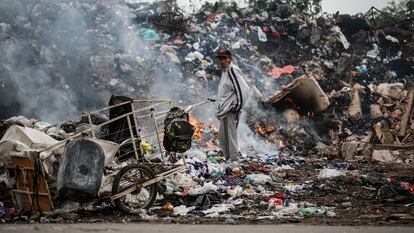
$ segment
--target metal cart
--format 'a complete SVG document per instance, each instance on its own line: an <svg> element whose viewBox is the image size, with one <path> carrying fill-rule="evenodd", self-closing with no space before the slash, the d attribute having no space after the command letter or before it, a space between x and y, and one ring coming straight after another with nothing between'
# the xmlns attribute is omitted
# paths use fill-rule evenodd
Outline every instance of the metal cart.
<svg viewBox="0 0 414 233"><path fill-rule="evenodd" d="M168 177L183 171L187 169L186 160L184 155L182 155L182 163L179 165L172 164L165 160L168 152L164 150L162 141L164 130L164 120L172 105L172 102L168 100L134 100L123 97L127 99L117 98L110 101L110 106L91 112L84 113L82 117L83 122L87 122L86 129L58 143L61 145L67 141L79 137L90 137L112 141L119 144L119 149L114 158L118 164L124 164L117 167L122 167L115 175L112 186L112 193L109 197L115 204L121 210L128 213L137 213L139 209L151 207L156 199L158 183ZM184 109L187 113L196 107L215 100L208 100L184 107ZM99 122L99 114L104 115L109 115L109 120ZM151 140L152 144L142 142ZM155 145L150 148L147 145Z"/></svg>

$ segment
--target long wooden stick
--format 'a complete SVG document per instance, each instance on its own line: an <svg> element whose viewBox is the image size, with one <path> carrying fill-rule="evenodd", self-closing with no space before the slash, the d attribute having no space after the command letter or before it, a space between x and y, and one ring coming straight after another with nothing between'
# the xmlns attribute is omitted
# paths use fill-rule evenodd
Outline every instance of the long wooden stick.
<svg viewBox="0 0 414 233"><path fill-rule="evenodd" d="M412 111L414 95L414 87L412 86L411 85L409 92L409 96L408 103L406 107L406 110L402 118L400 126L400 130L398 134L400 137L405 136L406 132L407 125L409 120L412 116Z"/></svg>
<svg viewBox="0 0 414 233"><path fill-rule="evenodd" d="M374 148L380 147L382 148L386 147L387 148L391 148L406 149L410 149L414 148L414 144L398 144L400 145L392 144L376 144L378 145L374 145Z"/></svg>

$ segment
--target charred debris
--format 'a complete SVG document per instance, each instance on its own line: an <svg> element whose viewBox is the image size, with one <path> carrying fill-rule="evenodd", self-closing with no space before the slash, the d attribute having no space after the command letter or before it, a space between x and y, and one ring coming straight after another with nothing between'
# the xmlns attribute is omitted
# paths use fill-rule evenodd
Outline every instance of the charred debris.
<svg viewBox="0 0 414 233"><path fill-rule="evenodd" d="M70 120L65 117L93 108L102 107L112 94L144 99L170 98L177 103L186 104L214 95L220 72L214 60L214 53L220 44L230 47L252 90L252 97L243 118L250 131L241 141L247 145L243 150L242 166L249 175L258 173L273 178L267 182L264 177L251 176L249 181L241 181L242 190L227 191L236 206L240 197L249 196L245 186L263 185L267 191L287 193L297 205L289 221L322 212L329 217L346 216L342 209L351 208L348 202L356 202L357 196L369 190L376 193L369 199L374 206L385 201L408 203L413 202L413 175L399 174L398 168L412 170L414 155L414 123L413 118L414 78L414 20L406 20L379 28L372 24L368 17L343 15L323 16L316 18L307 17L288 5L271 5L266 9L239 9L235 6L207 5L199 12L190 16L175 8L166 8L164 3L140 4L67 0L69 1L10 2L0 17L0 73L1 117L0 134L1 138L12 125L20 125L40 131L59 141L71 136L87 124L87 119ZM204 217L219 212L199 212L223 201L220 194L199 191L197 200L165 198L161 210L154 210L160 218L170 211ZM209 160L220 157L216 138L217 128L203 116L192 116L191 122L196 128L193 147L202 150ZM261 209L264 205L257 200L265 199L266 205L263 219L287 219L273 212L289 205L284 202L288 196L272 196L262 190L261 194L241 201L242 205ZM190 173L201 186L206 188L207 181L221 179L201 170L203 166L193 160ZM315 176L314 172L301 174L309 169L320 172L319 178L342 177L350 185L346 187L340 186L341 181L305 183L303 179ZM325 203L326 199L317 199L315 195L335 193L335 184L346 190L334 198L339 204ZM227 220L236 216L251 216L245 211L226 206ZM108 121L106 116L92 115L93 124ZM324 174L325 169L345 170L347 174ZM351 194L350 187L358 181L362 192ZM257 141L270 150L260 151L249 141ZM11 204L7 192L2 191L6 206ZM276 185L290 180L299 185ZM1 190L9 190L2 179ZM193 205L198 206L196 210L185 209ZM174 209L180 205L188 206L183 209ZM51 124L34 119L57 122ZM321 206L333 206L322 211ZM404 222L405 217L394 217ZM352 195L346 199L342 194ZM150 217L145 213L142 218Z"/></svg>

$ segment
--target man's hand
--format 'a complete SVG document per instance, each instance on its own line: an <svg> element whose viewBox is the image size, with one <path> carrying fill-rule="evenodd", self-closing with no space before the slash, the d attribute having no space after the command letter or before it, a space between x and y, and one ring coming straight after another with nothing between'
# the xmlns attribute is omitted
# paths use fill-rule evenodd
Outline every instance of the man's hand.
<svg viewBox="0 0 414 233"><path fill-rule="evenodd" d="M237 107L231 107L230 110L230 112L235 113L237 113L239 111L235 108Z"/></svg>

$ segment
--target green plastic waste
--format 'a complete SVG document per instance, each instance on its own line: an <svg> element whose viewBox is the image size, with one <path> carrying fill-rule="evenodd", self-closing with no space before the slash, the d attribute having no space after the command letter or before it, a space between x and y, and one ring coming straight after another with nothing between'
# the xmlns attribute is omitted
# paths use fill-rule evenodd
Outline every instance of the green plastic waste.
<svg viewBox="0 0 414 233"><path fill-rule="evenodd" d="M270 174L270 176L273 182L280 182L284 179L276 175L272 174Z"/></svg>
<svg viewBox="0 0 414 233"><path fill-rule="evenodd" d="M210 156L208 156L208 159L211 163L216 164L218 163L216 159L214 157Z"/></svg>
<svg viewBox="0 0 414 233"><path fill-rule="evenodd" d="M316 211L316 208L314 207L308 207L304 208L300 208L299 210L299 214L303 216L309 215L313 215Z"/></svg>
<svg viewBox="0 0 414 233"><path fill-rule="evenodd" d="M214 179L218 179L221 178L223 174L220 172L218 172L213 174L210 176Z"/></svg>
<svg viewBox="0 0 414 233"><path fill-rule="evenodd" d="M138 34L146 41L158 41L160 38L156 31L150 28L139 28L138 30Z"/></svg>

